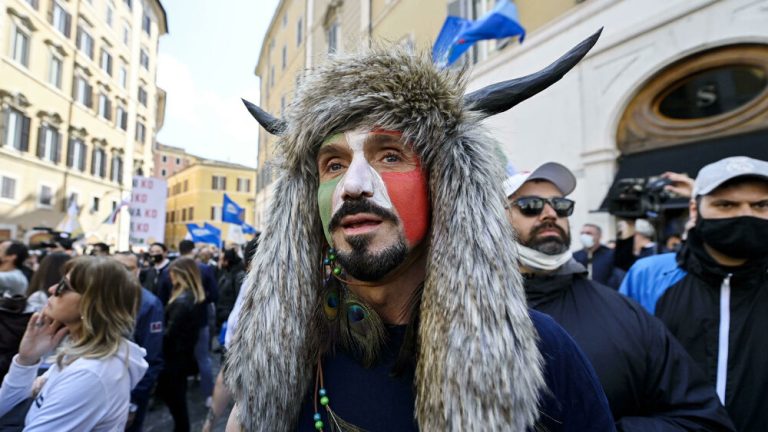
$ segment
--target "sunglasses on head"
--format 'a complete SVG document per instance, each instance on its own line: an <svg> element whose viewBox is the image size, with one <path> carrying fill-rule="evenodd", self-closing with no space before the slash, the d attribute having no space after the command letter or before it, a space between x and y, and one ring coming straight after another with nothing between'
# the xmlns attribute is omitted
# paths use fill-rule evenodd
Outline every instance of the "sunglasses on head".
<svg viewBox="0 0 768 432"><path fill-rule="evenodd" d="M575 202L569 199L560 197L547 198L536 196L526 196L514 200L509 204L517 206L522 214L526 216L537 216L541 214L546 204L549 204L554 210L558 217L568 217L573 213Z"/></svg>
<svg viewBox="0 0 768 432"><path fill-rule="evenodd" d="M57 297L68 291L73 291L73 289L68 281L65 276L57 285L54 291L53 295Z"/></svg>

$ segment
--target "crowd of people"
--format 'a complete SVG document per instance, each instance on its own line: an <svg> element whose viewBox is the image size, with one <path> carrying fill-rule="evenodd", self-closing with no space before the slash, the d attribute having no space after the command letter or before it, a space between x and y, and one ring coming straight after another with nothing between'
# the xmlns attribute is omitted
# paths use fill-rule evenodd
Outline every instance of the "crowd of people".
<svg viewBox="0 0 768 432"><path fill-rule="evenodd" d="M212 350L217 344L210 335L222 333L245 279L245 263L256 251L257 238L245 245L245 258L238 246L221 250L185 240L178 245L178 256L169 256L168 248L162 243L153 244L146 255L128 251L110 252L110 247L102 243L92 244L87 254L79 254L69 238L62 237L32 251L18 240L0 242L0 430L113 430L142 431L150 400L154 396L168 406L176 431L190 431L187 403L187 381L190 376L199 376L202 395L208 408L213 404L214 384L211 362Z"/></svg>

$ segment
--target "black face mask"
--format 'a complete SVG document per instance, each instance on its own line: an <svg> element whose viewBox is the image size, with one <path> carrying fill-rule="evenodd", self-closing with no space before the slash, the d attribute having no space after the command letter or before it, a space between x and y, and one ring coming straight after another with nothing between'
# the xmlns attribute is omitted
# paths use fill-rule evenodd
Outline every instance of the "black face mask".
<svg viewBox="0 0 768 432"><path fill-rule="evenodd" d="M717 251L730 257L739 259L752 258L762 258L768 255L768 219L749 216L715 219L707 219L699 218L696 225L696 229L702 241Z"/></svg>
<svg viewBox="0 0 768 432"><path fill-rule="evenodd" d="M158 263L158 264L162 262L164 257L163 256L162 254L159 254L155 255L151 255L152 260L156 263Z"/></svg>

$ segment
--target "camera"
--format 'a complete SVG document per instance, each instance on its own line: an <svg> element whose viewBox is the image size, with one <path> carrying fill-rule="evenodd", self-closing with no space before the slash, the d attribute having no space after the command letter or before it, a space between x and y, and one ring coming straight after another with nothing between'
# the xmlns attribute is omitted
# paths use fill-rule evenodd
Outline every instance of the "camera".
<svg viewBox="0 0 768 432"><path fill-rule="evenodd" d="M626 178L616 181L609 192L607 200L608 213L617 217L630 219L645 218L654 219L658 217L667 201L676 196L664 188L673 181L660 177L639 177L637 178Z"/></svg>

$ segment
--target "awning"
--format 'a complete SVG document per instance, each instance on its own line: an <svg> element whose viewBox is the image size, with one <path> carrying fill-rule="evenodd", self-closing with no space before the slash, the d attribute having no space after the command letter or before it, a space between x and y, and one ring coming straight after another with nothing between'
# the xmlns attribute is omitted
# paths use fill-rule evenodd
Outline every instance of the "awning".
<svg viewBox="0 0 768 432"><path fill-rule="evenodd" d="M704 141L622 156L618 160L619 169L607 194L596 212L607 212L609 207L609 200L617 197L620 182L625 179L655 177L667 171L685 173L694 179L702 167L718 160L732 156L746 156L762 160L768 161L768 128L756 132L712 139ZM673 199L663 203L663 208L679 208L687 205L687 200Z"/></svg>

